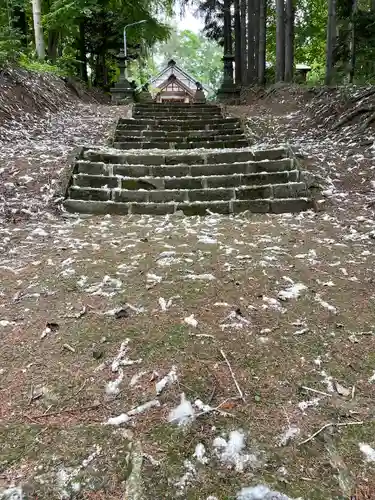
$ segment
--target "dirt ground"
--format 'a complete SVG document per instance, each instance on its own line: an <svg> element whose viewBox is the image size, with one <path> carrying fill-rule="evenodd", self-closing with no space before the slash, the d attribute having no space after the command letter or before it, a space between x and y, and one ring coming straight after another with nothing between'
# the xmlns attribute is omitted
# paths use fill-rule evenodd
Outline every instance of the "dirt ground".
<svg viewBox="0 0 375 500"><path fill-rule="evenodd" d="M355 494L357 500L375 498L375 422L374 418L375 374L374 251L375 239L372 150L343 142L339 133L326 133L306 119L306 106L260 101L249 107L229 108L228 112L243 116L255 144L264 146L287 142L293 146L303 166L325 179L320 211L293 215L255 215L191 217L169 216L163 218L146 216L75 218L61 213L55 191L58 177L74 148L82 144L105 144L122 109L87 103L49 116L30 131L25 124L0 143L0 443L0 499L112 499L195 500L346 499Z"/></svg>

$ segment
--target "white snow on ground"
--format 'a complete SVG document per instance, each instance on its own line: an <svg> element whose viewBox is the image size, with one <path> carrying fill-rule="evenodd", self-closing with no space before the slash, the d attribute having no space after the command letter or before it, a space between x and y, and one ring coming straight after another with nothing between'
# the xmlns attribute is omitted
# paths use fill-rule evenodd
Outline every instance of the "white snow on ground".
<svg viewBox="0 0 375 500"><path fill-rule="evenodd" d="M23 492L21 487L11 487L1 490L0 491L0 500L23 500L24 498Z"/></svg>
<svg viewBox="0 0 375 500"><path fill-rule="evenodd" d="M183 392L181 395L181 403L176 407L171 410L168 417L168 421L179 426L183 426L187 425L193 421L195 417L195 413L194 409L189 401L185 399L185 395Z"/></svg>
<svg viewBox="0 0 375 500"><path fill-rule="evenodd" d="M375 450L369 445L365 443L359 443L359 447L361 451L365 456L366 461L369 462L375 462Z"/></svg>
<svg viewBox="0 0 375 500"><path fill-rule="evenodd" d="M177 375L177 368L173 365L172 368L170 372L160 380L161 381L156 382L155 386L156 394L159 395L167 386L171 385L177 381L178 380Z"/></svg>
<svg viewBox="0 0 375 500"><path fill-rule="evenodd" d="M303 500L301 499L293 499L279 492L270 490L270 488L264 485L260 485L256 486L244 488L239 492L237 494L237 500Z"/></svg>
<svg viewBox="0 0 375 500"><path fill-rule="evenodd" d="M238 471L243 471L247 466L254 468L258 466L259 460L255 453L245 453L245 435L241 432L236 430L230 432L228 439L226 439L220 436L215 438L213 442L213 447L219 460L225 465Z"/></svg>

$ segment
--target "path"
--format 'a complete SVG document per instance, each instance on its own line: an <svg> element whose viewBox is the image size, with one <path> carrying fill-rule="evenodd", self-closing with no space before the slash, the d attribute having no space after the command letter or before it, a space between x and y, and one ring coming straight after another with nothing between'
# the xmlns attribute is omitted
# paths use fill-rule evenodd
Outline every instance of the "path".
<svg viewBox="0 0 375 500"><path fill-rule="evenodd" d="M45 202L37 165L49 151L67 152L66 139L82 133L82 122L88 134L102 122L101 135L116 109L82 107L76 115L64 118L72 129L64 131L59 117L51 121L49 143L37 139L6 146L15 156L1 160L8 182L14 182L14 192L1 226L0 294L1 374L1 486L19 485L42 498L76 498L79 489L85 498L119 499L130 485L144 492L129 498L176 499L232 499L245 487L264 484L293 498L319 499L352 492L356 483L375 476L370 447L375 448L372 408L374 363L373 262L373 213L366 194L349 193L341 188L331 193L324 212L278 215L184 217L178 214L159 217L144 215L82 219L63 218L50 208L36 216L32 213ZM168 421L170 412L179 405L182 392L195 411L184 428ZM304 445L299 445L328 422L352 423L359 420L365 424L342 426L332 433L325 431ZM52 185L58 155L42 164L44 178L48 171ZM338 175L352 165L349 159L331 166ZM143 463L129 479L130 463L138 464L143 453ZM197 399L218 410L205 413ZM10 217L9 208L28 208ZM339 159L343 152L329 148ZM280 119L273 116L275 130ZM304 145L302 136L293 139ZM239 399L238 386L245 400Z"/></svg>

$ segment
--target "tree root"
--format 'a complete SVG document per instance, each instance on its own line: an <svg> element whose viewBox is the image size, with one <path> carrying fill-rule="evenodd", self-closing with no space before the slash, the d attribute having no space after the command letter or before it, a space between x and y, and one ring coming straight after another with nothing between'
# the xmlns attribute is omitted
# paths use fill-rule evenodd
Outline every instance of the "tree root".
<svg viewBox="0 0 375 500"><path fill-rule="evenodd" d="M372 88L366 91L353 99L353 103L357 102L363 99L371 96L375 94L375 87L372 87Z"/></svg>
<svg viewBox="0 0 375 500"><path fill-rule="evenodd" d="M341 127L345 124L350 121L358 115L364 113L374 113L375 111L375 107L373 106L368 106L366 107L362 106L350 112L343 116L332 128L332 130L335 130Z"/></svg>
<svg viewBox="0 0 375 500"><path fill-rule="evenodd" d="M360 128L362 132L363 131L375 120L375 112L372 112L368 118L362 123Z"/></svg>

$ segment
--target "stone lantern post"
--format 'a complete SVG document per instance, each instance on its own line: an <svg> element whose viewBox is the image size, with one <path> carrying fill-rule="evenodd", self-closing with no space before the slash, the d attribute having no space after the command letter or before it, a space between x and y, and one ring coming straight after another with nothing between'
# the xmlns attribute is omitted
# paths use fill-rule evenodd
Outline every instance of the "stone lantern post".
<svg viewBox="0 0 375 500"><path fill-rule="evenodd" d="M129 58L124 54L124 50L121 48L119 54L117 54L116 58L120 72L120 75L117 83L110 89L111 95L111 101L116 104L124 104L129 102L133 102L134 98L134 91L131 84L126 77L126 69L128 62Z"/></svg>

